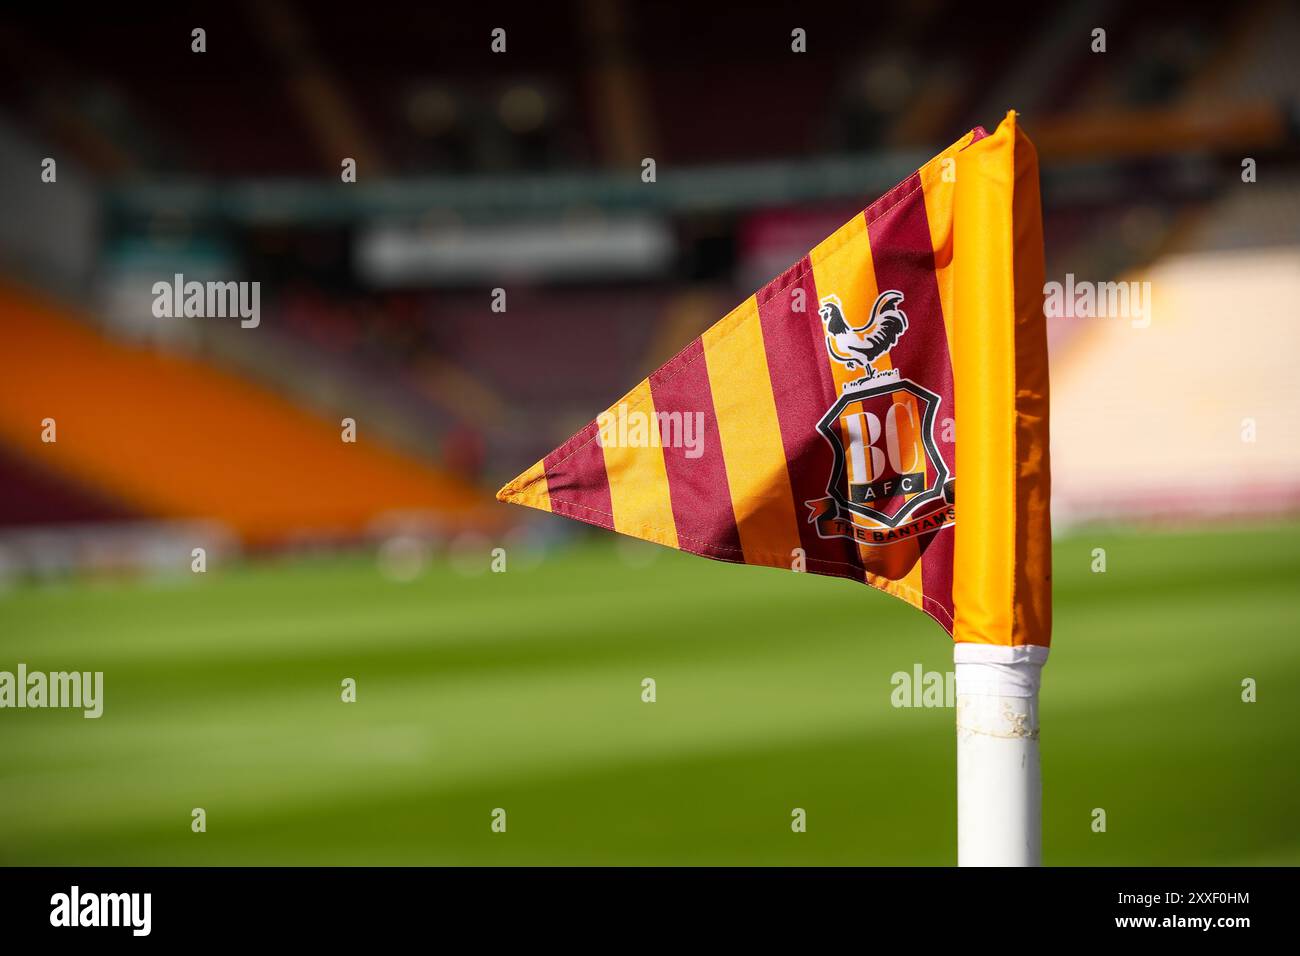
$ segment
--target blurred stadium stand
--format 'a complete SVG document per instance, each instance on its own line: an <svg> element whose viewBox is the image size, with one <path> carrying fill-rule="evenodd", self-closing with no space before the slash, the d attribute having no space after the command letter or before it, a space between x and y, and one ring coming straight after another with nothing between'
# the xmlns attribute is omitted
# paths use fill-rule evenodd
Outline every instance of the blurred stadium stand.
<svg viewBox="0 0 1300 956"><path fill-rule="evenodd" d="M1042 154L1049 278L1150 278L1157 291L1155 322L1141 331L1116 320L1052 319L1057 502L1062 519L1208 514L1248 498L1264 509L1295 509L1300 468L1291 431L1263 437L1270 416L1297 422L1295 379L1282 364L1294 353L1300 159L1297 143L1300 17L1294 2L1011 4L994 16L984 6L932 0L880 14L838 2L805 11L726 1L685 21L653 4L602 0L442 12L375 2L350 11L278 0L181 12L167 4L100 21L44 6L0 25L0 164L7 215L0 225L3 323L7 344L0 435L0 474L17 492L0 515L4 525L170 518L215 518L245 544L267 544L303 532L356 535L388 511L412 509L452 524L483 522L480 493L542 454L773 274L963 131L1017 107ZM153 319L150 285L178 273L262 282L262 325L251 331L229 321ZM114 427L119 439L53 453L36 438L48 405L30 397L58 380L70 430L80 415ZM1207 471L1208 445L1233 439L1253 408L1260 420L1259 462L1246 474ZM1238 402L1213 423L1189 396L1228 386ZM181 452L186 474L155 474L153 441ZM343 457L336 422L358 419L364 455ZM57 189L34 178L42 156L59 157ZM809 54L789 53L791 27L807 29ZM508 54L487 51L494 26L507 28ZM190 53L191 27L206 27L208 52ZM343 156L357 159L358 183L339 182ZM1241 183L1242 157L1259 162L1259 183ZM1092 27L1108 29L1107 53L1090 52ZM657 183L640 181L642 158L657 160ZM495 287L507 289L507 313L490 310ZM1142 441L1147 421L1170 441Z"/></svg>
<svg viewBox="0 0 1300 956"><path fill-rule="evenodd" d="M398 456L365 439L363 422L353 448L340 440L341 428L303 413L297 406L251 382L205 362L107 339L72 315L15 289L0 288L0 306L6 314L5 343L16 357L0 383L0 432L7 446L57 478L99 491L138 514L220 521L249 543L263 543L304 532L342 536L362 532L378 512L426 509L461 518L478 507L478 498L470 487L407 456ZM47 443L31 423L52 419L59 440Z"/></svg>

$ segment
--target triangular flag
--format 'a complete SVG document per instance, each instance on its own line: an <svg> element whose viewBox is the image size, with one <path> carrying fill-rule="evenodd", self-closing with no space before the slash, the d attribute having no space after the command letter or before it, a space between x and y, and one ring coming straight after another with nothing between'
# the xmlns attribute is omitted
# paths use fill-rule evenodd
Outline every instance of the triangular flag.
<svg viewBox="0 0 1300 956"><path fill-rule="evenodd" d="M992 135L976 128L905 179L699 337L579 432L502 489L497 497L715 559L846 577L886 591L931 615L960 643L1047 647L1050 634L1050 559L1047 354L1042 294L1044 275L1037 158L1011 112Z"/></svg>

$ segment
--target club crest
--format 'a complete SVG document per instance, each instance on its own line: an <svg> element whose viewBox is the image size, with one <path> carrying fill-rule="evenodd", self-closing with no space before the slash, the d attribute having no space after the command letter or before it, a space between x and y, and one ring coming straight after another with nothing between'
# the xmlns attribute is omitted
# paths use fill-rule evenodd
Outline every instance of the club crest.
<svg viewBox="0 0 1300 956"><path fill-rule="evenodd" d="M869 545L887 545L904 538L941 529L955 518L954 487L951 471L934 437L941 396L904 376L897 367L882 370L877 367L908 331L908 317L903 310L904 294L896 289L879 293L865 321L855 326L845 314L841 299L832 293L821 298L819 306L829 358L851 370L861 370L861 376L844 384L840 396L816 425L819 432L832 448L833 463L825 498L806 502L811 512L809 518L822 538L845 537Z"/></svg>

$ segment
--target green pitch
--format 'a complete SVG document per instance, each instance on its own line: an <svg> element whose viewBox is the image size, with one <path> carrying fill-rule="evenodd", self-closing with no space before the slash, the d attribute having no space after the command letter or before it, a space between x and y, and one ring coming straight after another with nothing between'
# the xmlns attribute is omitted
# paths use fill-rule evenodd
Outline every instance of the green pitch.
<svg viewBox="0 0 1300 956"><path fill-rule="evenodd" d="M103 670L104 716L93 721L72 710L0 710L0 863L18 864L952 864L955 860L953 711L891 706L893 673L950 669L950 645L935 623L890 597L844 581L726 565L604 537L552 555L536 567L467 577L439 564L411 583L389 581L365 557L251 564L166 583L84 583L11 589L0 596L0 670ZM1056 543L1056 637L1042 695L1045 861L1050 864L1300 864L1300 630L1297 626L1300 525L1191 534L1081 533ZM1242 703L1242 679L1256 679L1258 702ZM357 702L341 703L341 681L357 680ZM207 832L191 832L191 810L206 810ZM1094 548L1106 549L1107 573L1091 572ZM791 832L793 809L806 810L807 833ZM506 810L506 833L492 832L493 809ZM656 703L641 701L645 677L656 680ZM1092 832L1094 807L1106 811L1106 833Z"/></svg>

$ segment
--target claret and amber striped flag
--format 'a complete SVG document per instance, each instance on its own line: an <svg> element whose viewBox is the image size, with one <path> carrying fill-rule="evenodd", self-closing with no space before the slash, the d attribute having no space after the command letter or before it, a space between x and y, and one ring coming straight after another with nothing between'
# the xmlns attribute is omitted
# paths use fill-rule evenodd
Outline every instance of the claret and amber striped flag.
<svg viewBox="0 0 1300 956"><path fill-rule="evenodd" d="M719 560L846 577L888 592L930 615L961 643L1046 646L1050 629L1047 392L1041 223L1036 154L1011 113L992 135L976 128L881 197L686 347L558 448L504 487L497 497Z"/></svg>

